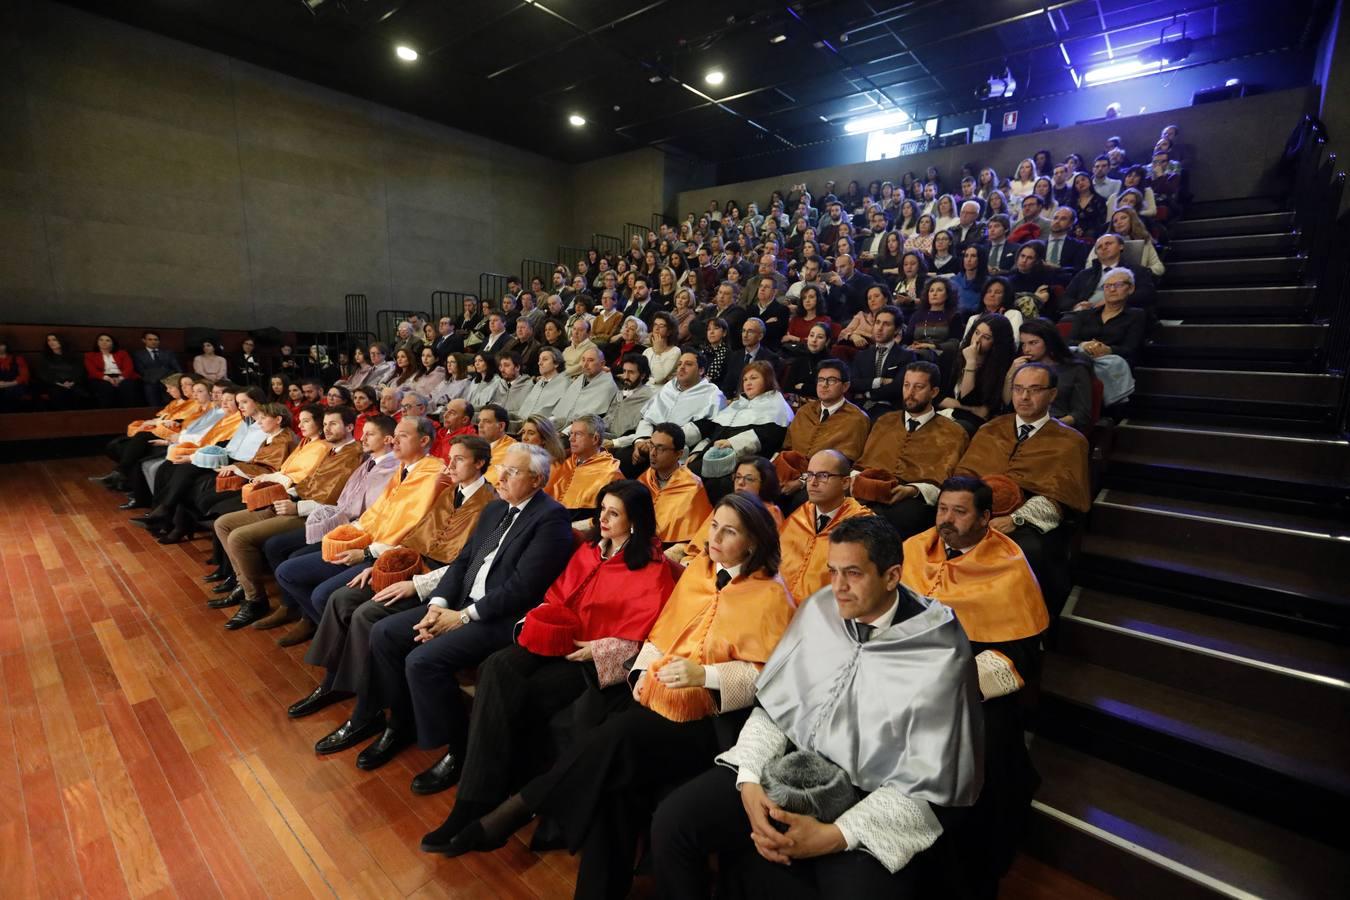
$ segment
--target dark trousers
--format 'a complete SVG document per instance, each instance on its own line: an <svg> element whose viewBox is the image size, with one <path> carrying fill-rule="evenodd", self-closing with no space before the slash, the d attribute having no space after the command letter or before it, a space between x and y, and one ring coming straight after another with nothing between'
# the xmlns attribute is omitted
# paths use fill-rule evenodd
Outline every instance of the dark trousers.
<svg viewBox="0 0 1350 900"><path fill-rule="evenodd" d="M133 407L141 404L143 397L138 381L124 380L116 385L100 380L90 382L90 388L98 406L106 408L113 407Z"/></svg>
<svg viewBox="0 0 1350 900"><path fill-rule="evenodd" d="M155 506L172 509L189 500L202 482L210 480L214 483L216 471L199 467L190 463L179 464L167 463L157 472L153 495Z"/></svg>
<svg viewBox="0 0 1350 900"><path fill-rule="evenodd" d="M1041 587L1046 606L1052 618L1058 616L1064 605L1072 588L1072 577L1069 564L1071 528L1063 524L1045 534L1031 525L1016 527L1009 535L1021 548Z"/></svg>
<svg viewBox="0 0 1350 900"><path fill-rule="evenodd" d="M158 438L151 432L139 432L133 436L114 438L105 448L105 453L115 464L124 477L130 477L136 464L151 454L153 450L159 449L150 443Z"/></svg>
<svg viewBox="0 0 1350 900"><path fill-rule="evenodd" d="M551 718L571 704L589 687L584 668L592 664L571 662L561 657L542 657L514 644L494 652L479 668L463 769L456 796L456 808L467 803L474 811L473 819L491 810L505 800L539 758L531 749L546 743Z"/></svg>
<svg viewBox="0 0 1350 900"><path fill-rule="evenodd" d="M282 533L269 538L263 545L263 552L270 571L275 573L282 563L294 556L321 552L321 544L308 544L305 539L305 529L301 528L294 531Z"/></svg>
<svg viewBox="0 0 1350 900"><path fill-rule="evenodd" d="M380 709L390 709L393 722L405 729L416 723L418 745L424 750L448 746L448 751L462 758L467 744L469 719L455 674L460 670L476 665L512 641L513 623L474 621L420 644L414 641L414 626L426 614L427 606L423 604L380 620L372 627L370 643L370 676L352 717L357 722Z"/></svg>
<svg viewBox="0 0 1350 900"><path fill-rule="evenodd" d="M818 898L903 900L919 896L917 867L912 864L892 875L877 859L862 851L847 851L794 862L789 866L768 862L757 853L749 836L750 826L735 785L736 771L717 765L676 789L662 801L653 818L651 829L654 872L661 896L670 900L690 900L711 896L707 862L710 853L718 853L723 894L748 900L814 900Z"/></svg>
<svg viewBox="0 0 1350 900"><path fill-rule="evenodd" d="M322 619L323 610L333 592L342 587L358 573L371 565L368 561L350 567L325 561L320 552L293 556L274 569L274 577L282 595L282 602L290 608L299 610L305 617L316 623Z"/></svg>
<svg viewBox="0 0 1350 900"><path fill-rule="evenodd" d="M871 502L867 504L877 515L885 519L899 533L901 541L933 527L935 520L935 507L929 505L920 497L912 497L896 503L875 503Z"/></svg>
<svg viewBox="0 0 1350 900"><path fill-rule="evenodd" d="M717 730L711 718L678 724L632 702L583 738L546 773L531 780L520 792L530 810L553 817L565 832L570 850L582 852L575 897L579 898L624 898L631 884L638 840L649 820L659 790L680 783L706 769L718 751Z"/></svg>
<svg viewBox="0 0 1350 900"><path fill-rule="evenodd" d="M388 616L422 605L417 595L387 605L370 602L375 592L368 587L358 588L343 585L332 592L320 618L315 636L305 656L306 662L326 669L323 685L326 689L348 693L357 693L367 681L370 653L370 635L375 624Z"/></svg>
<svg viewBox="0 0 1350 900"><path fill-rule="evenodd" d="M163 406L167 400L168 392L160 381L146 378L141 380L141 388L145 406Z"/></svg>

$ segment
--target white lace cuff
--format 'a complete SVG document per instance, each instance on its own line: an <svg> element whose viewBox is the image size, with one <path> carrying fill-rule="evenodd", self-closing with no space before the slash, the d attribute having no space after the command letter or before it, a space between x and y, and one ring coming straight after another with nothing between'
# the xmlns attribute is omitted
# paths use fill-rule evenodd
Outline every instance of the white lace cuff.
<svg viewBox="0 0 1350 900"><path fill-rule="evenodd" d="M893 874L904 868L914 856L931 846L943 832L941 826L927 801L910 799L897 788L883 786L862 799L834 822L844 836L849 850L863 849L876 858Z"/></svg>
<svg viewBox="0 0 1350 900"><path fill-rule="evenodd" d="M980 690L984 700L1006 696L1019 690L1024 686L1024 682L1010 659L1000 652L990 649L979 653L975 658Z"/></svg>
<svg viewBox="0 0 1350 900"><path fill-rule="evenodd" d="M759 783L762 770L768 763L781 756L786 750L787 738L763 709L758 707L753 710L740 732L735 746L714 758L715 763L737 770L736 787L746 783Z"/></svg>

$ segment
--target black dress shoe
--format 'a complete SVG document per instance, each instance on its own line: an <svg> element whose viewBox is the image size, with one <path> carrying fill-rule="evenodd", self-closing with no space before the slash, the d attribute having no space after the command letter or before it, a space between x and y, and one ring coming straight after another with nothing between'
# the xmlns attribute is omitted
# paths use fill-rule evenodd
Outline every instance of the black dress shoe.
<svg viewBox="0 0 1350 900"><path fill-rule="evenodd" d="M236 587L229 595L209 600L207 606L211 609L221 609L239 605L244 601L244 589L241 587Z"/></svg>
<svg viewBox="0 0 1350 900"><path fill-rule="evenodd" d="M455 804L447 819L437 828L423 836L419 848L425 852L449 855L461 855L452 851L452 841L461 831L494 808L491 804L483 804L456 798Z"/></svg>
<svg viewBox="0 0 1350 900"><path fill-rule="evenodd" d="M381 712L365 723L358 724L349 719L328 735L318 741L315 745L315 752L321 755L325 755L345 750L374 735L381 733L385 728L385 714Z"/></svg>
<svg viewBox="0 0 1350 900"><path fill-rule="evenodd" d="M362 750L357 759L357 767L366 771L372 771L384 765L415 740L415 735L400 728L386 727L374 742Z"/></svg>
<svg viewBox="0 0 1350 900"><path fill-rule="evenodd" d="M117 507L120 510L128 511L136 509L145 508L145 505L141 503L133 497L131 497L125 502Z"/></svg>
<svg viewBox="0 0 1350 900"><path fill-rule="evenodd" d="M320 685L308 696L290 706L287 711L288 718L302 718L338 702L351 698L353 694L346 692L335 691L327 689Z"/></svg>
<svg viewBox="0 0 1350 900"><path fill-rule="evenodd" d="M190 529L181 529L176 527L157 538L157 542L162 545L171 545L191 541L195 539L195 532Z"/></svg>
<svg viewBox="0 0 1350 900"><path fill-rule="evenodd" d="M225 624L226 630L236 630L251 624L267 615L271 610L267 599L255 601L246 601L241 604L240 608Z"/></svg>
<svg viewBox="0 0 1350 900"><path fill-rule="evenodd" d="M218 567L217 569L203 577L203 582L207 583L211 583L223 581L230 577L229 571L223 567Z"/></svg>
<svg viewBox="0 0 1350 900"><path fill-rule="evenodd" d="M413 778L411 784L412 792L419 795L431 795L448 789L458 783L462 770L462 762L457 755L449 752L434 765Z"/></svg>
<svg viewBox="0 0 1350 900"><path fill-rule="evenodd" d="M132 517L129 521L131 525L148 530L155 530L169 527L169 522L165 518L152 515L153 514L147 514L142 516Z"/></svg>
<svg viewBox="0 0 1350 900"><path fill-rule="evenodd" d="M236 576L230 575L212 588L212 592L218 594L228 594L234 592L239 586Z"/></svg>

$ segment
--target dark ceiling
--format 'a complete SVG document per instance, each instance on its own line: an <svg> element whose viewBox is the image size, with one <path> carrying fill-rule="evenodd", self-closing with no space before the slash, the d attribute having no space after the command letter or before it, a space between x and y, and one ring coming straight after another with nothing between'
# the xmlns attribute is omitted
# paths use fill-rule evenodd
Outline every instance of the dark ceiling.
<svg viewBox="0 0 1350 900"><path fill-rule="evenodd" d="M1276 9L1258 0L1066 0L1057 4L1024 0L803 0L791 4L759 0L195 0L65 0L73 5L441 122L575 163L649 145L714 162L838 137L847 118L896 106L921 119L977 108L976 90L1007 64L1019 84L1018 96L1039 96L1077 89L1085 70L1132 56L1167 32L1169 40L1184 32L1196 42L1185 66L1291 47L1314 48L1325 0L1287 0ZM400 42L418 50L419 61L404 64L393 53ZM706 84L704 75L716 67L726 74L719 88ZM585 116L585 127L569 126L570 114Z"/></svg>

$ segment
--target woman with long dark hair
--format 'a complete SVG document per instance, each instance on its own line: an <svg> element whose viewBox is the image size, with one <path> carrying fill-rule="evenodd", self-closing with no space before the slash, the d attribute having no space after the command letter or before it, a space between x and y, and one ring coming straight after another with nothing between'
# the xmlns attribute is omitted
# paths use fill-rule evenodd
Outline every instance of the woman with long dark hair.
<svg viewBox="0 0 1350 900"><path fill-rule="evenodd" d="M558 821L570 850L582 852L575 894L580 897L623 897L628 893L640 830L631 823L648 821L655 793L706 769L719 747L717 721L751 707L754 680L784 633L794 611L794 602L778 573L780 550L775 522L760 499L750 494L730 493L715 506L706 555L686 569L656 621L628 676L631 694L617 696L602 722L590 731L546 773L529 781L519 792L451 837L456 821L427 836L438 840L431 848L450 855L499 848L535 814L546 814ZM740 725L736 715L727 727Z"/></svg>
<svg viewBox="0 0 1350 900"><path fill-rule="evenodd" d="M51 408L58 410L68 410L87 405L90 398L86 383L86 375L82 364L72 353L67 353L63 339L54 333L47 333L44 349L35 367L42 391L46 393Z"/></svg>
<svg viewBox="0 0 1350 900"><path fill-rule="evenodd" d="M86 375L99 405L103 407L121 406L125 407L138 405L141 398L140 378L128 353L118 348L116 341L110 334L100 333L96 338L96 349L85 354L85 365ZM223 379L224 363L223 357L221 361Z"/></svg>
<svg viewBox="0 0 1350 900"><path fill-rule="evenodd" d="M1033 362L1049 366L1056 372L1058 380L1056 398L1051 404L1050 415L1086 433L1091 425L1092 393L1092 367L1089 361L1071 350L1055 325L1044 319L1027 319L1019 327L1020 353L1013 361L1006 376L1003 394L1005 405L1011 403L1013 378L1017 369L1022 365Z"/></svg>
<svg viewBox="0 0 1350 900"><path fill-rule="evenodd" d="M948 396L939 403L942 408L953 410L953 419L972 433L1002 410L1004 381L1016 352L1012 328L1007 319L999 314L986 314L979 317L961 344L958 360L961 366L953 371Z"/></svg>

